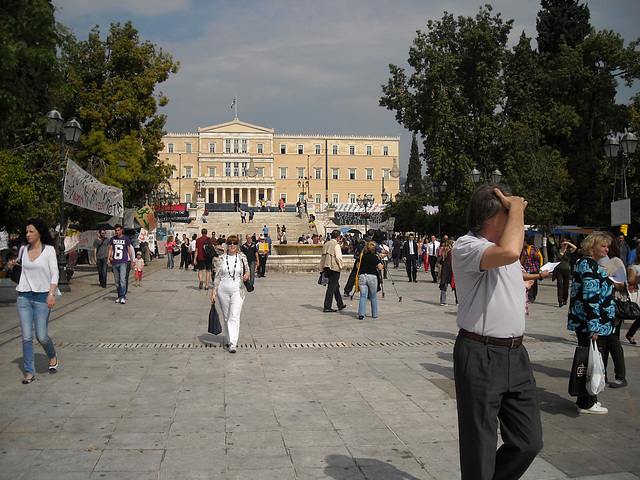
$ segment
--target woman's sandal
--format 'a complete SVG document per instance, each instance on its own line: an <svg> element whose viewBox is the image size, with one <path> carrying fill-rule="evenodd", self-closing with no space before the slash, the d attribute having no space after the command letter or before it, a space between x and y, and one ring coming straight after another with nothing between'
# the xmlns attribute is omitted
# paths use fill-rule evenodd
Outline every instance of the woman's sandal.
<svg viewBox="0 0 640 480"><path fill-rule="evenodd" d="M637 342L633 339L635 338L633 337L628 334L625 335L630 344L634 344L634 346Z"/></svg>
<svg viewBox="0 0 640 480"><path fill-rule="evenodd" d="M49 373L51 374L55 374L57 371L58 363L58 359L56 355L55 360L56 360L54 365L50 364L49 367Z"/></svg>
<svg viewBox="0 0 640 480"><path fill-rule="evenodd" d="M25 377L22 381L22 384L28 384L32 383L35 379L35 375L33 375L29 378Z"/></svg>

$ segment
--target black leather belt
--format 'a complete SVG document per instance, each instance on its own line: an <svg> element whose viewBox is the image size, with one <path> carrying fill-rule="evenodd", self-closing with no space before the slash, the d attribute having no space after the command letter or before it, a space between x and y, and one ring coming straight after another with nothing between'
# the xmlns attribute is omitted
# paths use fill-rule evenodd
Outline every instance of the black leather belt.
<svg viewBox="0 0 640 480"><path fill-rule="evenodd" d="M523 336L508 338L498 338L481 335L461 329L459 331L459 335L481 343L494 345L499 346L503 346L511 348L516 348L521 345L523 340Z"/></svg>

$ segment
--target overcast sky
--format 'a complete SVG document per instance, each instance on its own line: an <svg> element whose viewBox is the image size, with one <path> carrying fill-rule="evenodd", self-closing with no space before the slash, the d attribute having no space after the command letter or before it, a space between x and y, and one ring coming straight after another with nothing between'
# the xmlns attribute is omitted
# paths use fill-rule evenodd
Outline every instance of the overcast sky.
<svg viewBox="0 0 640 480"><path fill-rule="evenodd" d="M181 65L179 72L157 88L169 97L170 103L159 111L167 115L166 131L177 133L197 132L198 128L234 120L234 110L230 108L234 96L238 96L238 116L240 120L274 129L276 134L293 134L401 136L400 165L404 177L410 149L411 134L397 124L393 112L378 106L382 85L389 79L389 63L406 67L408 52L417 30L427 31L427 21L441 19L445 10L457 16L475 16L484 1L456 0L78 0L52 0L57 9L57 20L71 29L79 40L85 40L92 27L99 25L104 39L111 23L131 21L143 40L148 40L172 55ZM607 29L619 32L627 43L639 36L640 0L590 0L591 24L598 30ZM504 20L515 20L509 42L513 46L522 32L535 39L535 20L541 4L536 0L497 0L491 3L494 13L500 13ZM625 92L619 101L628 102L631 93Z"/></svg>

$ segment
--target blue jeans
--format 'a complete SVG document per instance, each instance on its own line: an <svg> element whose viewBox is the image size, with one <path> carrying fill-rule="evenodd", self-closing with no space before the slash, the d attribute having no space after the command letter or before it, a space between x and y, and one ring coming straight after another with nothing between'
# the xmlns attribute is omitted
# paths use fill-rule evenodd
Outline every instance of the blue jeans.
<svg viewBox="0 0 640 480"><path fill-rule="evenodd" d="M129 263L122 263L120 264L114 264L112 268L114 275L114 279L117 290L118 298L126 298L126 294L128 289L128 277Z"/></svg>
<svg viewBox="0 0 640 480"><path fill-rule="evenodd" d="M358 314L360 316L365 316L367 296L371 299L372 318L377 318L378 314L377 301L377 286L378 284L377 275L373 274L360 274L359 277L358 283L360 294Z"/></svg>
<svg viewBox="0 0 640 480"><path fill-rule="evenodd" d="M33 338L35 325L35 334L38 341L43 348L49 359L54 358L56 353L53 343L47 333L50 310L46 303L48 292L41 293L31 292L21 292L18 297L17 302L18 314L22 332L22 338L24 365L25 375L35 375Z"/></svg>
<svg viewBox="0 0 640 480"><path fill-rule="evenodd" d="M173 269L174 267L174 255L172 251L167 251L167 264L166 268L169 269Z"/></svg>

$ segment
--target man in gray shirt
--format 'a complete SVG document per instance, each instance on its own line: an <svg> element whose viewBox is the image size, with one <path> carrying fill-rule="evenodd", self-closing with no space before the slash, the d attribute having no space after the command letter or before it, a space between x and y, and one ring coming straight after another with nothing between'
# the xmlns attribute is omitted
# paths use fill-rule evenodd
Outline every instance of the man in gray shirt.
<svg viewBox="0 0 640 480"><path fill-rule="evenodd" d="M522 197L511 196L507 186L485 184L476 190L470 200L467 217L469 232L458 240L453 247L453 266L459 301L457 320L459 331L454 348L454 371L458 417L461 472L463 479L486 480L507 480L518 479L523 475L542 447L542 429L534 379L528 354L522 342L525 325L526 292L519 259L524 237L524 213L527 203ZM496 452L498 424L504 444Z"/></svg>
<svg viewBox="0 0 640 480"><path fill-rule="evenodd" d="M93 245L94 253L94 260L97 266L100 286L103 288L107 288L107 272L108 246L108 240L106 237L106 231L103 229L99 229L99 237L95 240Z"/></svg>

